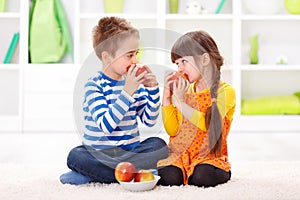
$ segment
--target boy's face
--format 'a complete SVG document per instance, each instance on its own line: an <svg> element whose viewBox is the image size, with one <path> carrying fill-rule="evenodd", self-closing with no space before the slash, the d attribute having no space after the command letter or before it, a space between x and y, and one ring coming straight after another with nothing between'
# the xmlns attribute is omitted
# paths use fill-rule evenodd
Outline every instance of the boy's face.
<svg viewBox="0 0 300 200"><path fill-rule="evenodd" d="M111 77L117 79L127 73L127 69L126 71L127 66L134 64L138 62L137 58L137 54L139 49L139 37L135 36L131 36L123 40L121 44L120 43L120 48L115 52L115 56L113 58L112 56L112 61L111 63L106 70L105 73Z"/></svg>

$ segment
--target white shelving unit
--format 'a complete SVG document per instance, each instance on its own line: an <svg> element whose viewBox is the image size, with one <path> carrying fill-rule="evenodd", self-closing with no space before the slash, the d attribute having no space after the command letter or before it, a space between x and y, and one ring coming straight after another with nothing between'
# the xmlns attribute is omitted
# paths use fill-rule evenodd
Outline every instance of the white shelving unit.
<svg viewBox="0 0 300 200"><path fill-rule="evenodd" d="M18 132L22 130L22 100L22 68L20 65L20 48L18 45L17 47L11 61L11 64L2 64L4 60L9 45L14 33L19 32L20 30L21 19L20 2L19 0L12 0L7 2L6 7L6 12L0 13L0 24L1 28L0 35L0 45L1 43L0 54L1 61L0 68L0 92L1 96L0 105L0 130L8 132L13 131L18 131Z"/></svg>
<svg viewBox="0 0 300 200"><path fill-rule="evenodd" d="M238 89L238 99L240 104L241 99L269 96L284 95L290 95L300 90L300 83L299 79L300 75L300 64L298 59L300 47L300 15L289 15L285 9L282 0L282 7L280 12L276 14L252 14L248 12L245 5L243 4L236 8L237 15L236 19L239 25L238 33L240 37L238 45L240 49L239 62L237 62L237 70L239 73L239 81L236 86ZM254 131L299 131L300 115L240 115L241 104L239 108L236 118L235 128L239 130ZM255 65L249 65L250 62L248 57L249 47L249 38L255 34L259 34L259 64ZM276 58L282 54L288 58L288 65L276 65Z"/></svg>
<svg viewBox="0 0 300 200"><path fill-rule="evenodd" d="M120 14L105 14L102 0L78 0L72 1L62 0L68 18L73 40L74 56L74 62L67 55L60 63L52 64L34 64L28 63L28 18L30 1L10 0L6 12L0 14L0 26L6 28L1 30L0 44L4 47L0 49L0 56L3 60L13 33L20 31L20 40L19 47L11 64L0 64L0 90L1 94L0 109L0 132L12 131L17 132L71 132L76 129L73 117L73 92L78 73L82 66L93 53L91 38L91 31L101 17L113 15L128 19L135 26L141 30L141 47L149 47L147 34L151 29L154 33L151 42L163 31L180 34L200 29L204 30L210 33L216 41L225 60L222 72L222 79L230 83L235 87L237 96L237 106L232 129L236 131L300 131L300 115L241 115L241 100L245 98L259 97L265 95L284 95L299 91L300 63L298 57L300 50L300 15L290 15L284 9L278 14L262 14L258 15L249 13L240 0L227 0L220 14L213 14L220 0L199 0L211 13L207 14L191 15L184 14L185 5L190 0L180 0L179 14L169 14L168 0L125 0L124 12ZM162 84L163 74L161 70L164 66L169 66L165 70L176 67L170 61L168 49L171 47L176 37L157 37L157 41L163 48L159 50L155 45L150 49L145 48L142 53L141 62L151 65L159 80ZM260 48L259 55L260 63L256 65L250 65L248 56L249 46L249 37L255 34L259 34ZM281 54L287 55L289 65L275 65L276 57ZM162 130L161 122L156 126L156 130Z"/></svg>

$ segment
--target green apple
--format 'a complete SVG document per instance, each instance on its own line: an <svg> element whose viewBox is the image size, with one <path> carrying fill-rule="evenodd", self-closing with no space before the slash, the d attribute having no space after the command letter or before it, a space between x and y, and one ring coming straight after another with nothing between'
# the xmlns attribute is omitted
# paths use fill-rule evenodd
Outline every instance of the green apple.
<svg viewBox="0 0 300 200"><path fill-rule="evenodd" d="M284 0L284 3L285 7L289 13L294 14L300 14L300 0Z"/></svg>
<svg viewBox="0 0 300 200"><path fill-rule="evenodd" d="M143 169L139 170L136 174L134 178L134 182L142 182L151 181L155 179L153 173L149 170L148 170Z"/></svg>

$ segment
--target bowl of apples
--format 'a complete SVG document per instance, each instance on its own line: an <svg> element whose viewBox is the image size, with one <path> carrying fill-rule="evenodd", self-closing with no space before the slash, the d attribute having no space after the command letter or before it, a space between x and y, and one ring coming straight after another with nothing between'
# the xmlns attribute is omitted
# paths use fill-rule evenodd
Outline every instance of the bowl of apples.
<svg viewBox="0 0 300 200"><path fill-rule="evenodd" d="M135 167L132 163L128 162L121 162L116 166L115 171L115 177L122 187L127 190L132 191L138 192L139 191L145 191L149 190L154 189L157 183L160 178L160 176L156 175L154 175L152 171L148 169L141 169L137 171Z"/></svg>

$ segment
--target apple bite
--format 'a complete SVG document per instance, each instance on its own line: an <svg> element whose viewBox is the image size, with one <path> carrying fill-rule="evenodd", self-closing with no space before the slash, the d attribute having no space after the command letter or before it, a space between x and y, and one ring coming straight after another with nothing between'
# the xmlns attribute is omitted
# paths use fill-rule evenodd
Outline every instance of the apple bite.
<svg viewBox="0 0 300 200"><path fill-rule="evenodd" d="M139 64L139 69L137 70L136 75L137 76L144 72L144 71L148 71L147 70L145 65L141 66ZM127 66L126 70L128 73L128 71L131 66L130 64L129 66ZM138 66L137 64L134 64L133 67L134 68Z"/></svg>
<svg viewBox="0 0 300 200"><path fill-rule="evenodd" d="M176 86L179 79L179 77L181 77L185 79L185 80L189 80L187 75L185 74L181 74L183 73L176 72L169 80L169 81L173 81L172 82L169 87L170 87L170 90L173 91L173 82L177 83L176 84Z"/></svg>

